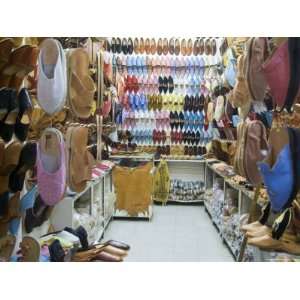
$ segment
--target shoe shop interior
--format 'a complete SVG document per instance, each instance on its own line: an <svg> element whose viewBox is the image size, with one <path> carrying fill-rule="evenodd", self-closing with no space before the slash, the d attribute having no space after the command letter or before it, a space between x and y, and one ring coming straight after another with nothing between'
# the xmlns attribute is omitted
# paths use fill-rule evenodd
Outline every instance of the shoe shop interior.
<svg viewBox="0 0 300 300"><path fill-rule="evenodd" d="M0 37L0 262L295 262L300 261L300 49L300 37L194 37L123 37Z"/></svg>

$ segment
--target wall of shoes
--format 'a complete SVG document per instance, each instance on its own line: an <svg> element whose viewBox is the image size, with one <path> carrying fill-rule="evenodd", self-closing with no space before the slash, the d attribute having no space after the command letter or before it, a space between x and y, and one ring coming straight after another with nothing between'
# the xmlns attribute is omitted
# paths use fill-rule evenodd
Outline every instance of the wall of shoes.
<svg viewBox="0 0 300 300"><path fill-rule="evenodd" d="M65 226L76 228L85 225L88 242L98 241L113 214L114 206L113 190L107 190L105 183L110 178L113 163L104 161L96 163L96 153L88 148L96 139L97 132L94 117L97 87L90 73L89 53L86 46L87 38L73 38L73 47L67 50L69 38L0 38L0 237L1 241L9 240L10 245L9 256L0 259L22 261L50 260L50 255L40 258L41 242L40 237L50 230L64 230ZM93 190L93 200L90 206L83 208L80 196ZM23 253L22 245L27 243L36 253ZM102 187L96 189L91 181ZM64 240L63 248L71 241ZM61 209L68 200L70 204ZM49 249L52 244L45 242ZM14 255L21 249L20 255Z"/></svg>
<svg viewBox="0 0 300 300"><path fill-rule="evenodd" d="M219 49L222 42L222 38L170 39L162 38L156 39L144 38L113 38L108 41L107 51L112 55L113 64L117 74L116 83L122 91L119 93L122 110L116 117L119 131L130 132L132 136L131 143L137 144L138 148L146 152L157 152L165 156L180 155L188 159L198 157L206 153L206 145L214 136L213 126L208 122L204 110L211 98L212 90L222 81L217 71L221 64L221 57Z"/></svg>

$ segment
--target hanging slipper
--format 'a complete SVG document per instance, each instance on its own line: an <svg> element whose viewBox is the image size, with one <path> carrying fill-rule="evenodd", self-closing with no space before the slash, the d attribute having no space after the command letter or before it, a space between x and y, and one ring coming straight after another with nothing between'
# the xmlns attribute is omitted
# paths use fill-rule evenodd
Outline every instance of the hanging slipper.
<svg viewBox="0 0 300 300"><path fill-rule="evenodd" d="M88 55L86 51L82 49L75 49L70 52L68 59L69 63L69 100L71 108L73 112L77 117L82 118L88 118L91 114L92 110L92 106L96 89L95 83L89 74L89 60Z"/></svg>
<svg viewBox="0 0 300 300"><path fill-rule="evenodd" d="M16 237L12 235L7 235L4 237L0 238L0 261L8 262L9 261L15 247L16 239Z"/></svg>
<svg viewBox="0 0 300 300"><path fill-rule="evenodd" d="M64 139L60 131L54 128L47 128L43 133L39 141L37 149L37 180L38 190L44 202L48 205L52 206L59 202L63 197L65 192L66 184L66 159L65 146Z"/></svg>
<svg viewBox="0 0 300 300"><path fill-rule="evenodd" d="M91 155L87 149L88 135L88 128L84 127L69 127L67 131L67 138L68 160L68 176L67 181L69 186L72 190L76 192L80 192L84 190L88 181L92 179L92 174Z"/></svg>
<svg viewBox="0 0 300 300"><path fill-rule="evenodd" d="M11 173L9 177L9 187L12 192L15 192L20 191L23 189L26 172L31 169L33 169L36 163L36 159L37 149L36 143L27 142L24 146L21 151L18 164L14 170Z"/></svg>

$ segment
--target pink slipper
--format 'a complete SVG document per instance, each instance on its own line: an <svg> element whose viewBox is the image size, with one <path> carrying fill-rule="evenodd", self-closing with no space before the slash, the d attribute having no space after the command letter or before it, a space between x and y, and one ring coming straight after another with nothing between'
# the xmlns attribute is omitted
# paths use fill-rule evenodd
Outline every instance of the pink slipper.
<svg viewBox="0 0 300 300"><path fill-rule="evenodd" d="M52 206L59 202L63 198L65 190L66 184L66 162L65 145L63 137L60 131L54 128L48 128L44 130L44 131L39 141L37 149L37 184L39 193L45 204Z"/></svg>

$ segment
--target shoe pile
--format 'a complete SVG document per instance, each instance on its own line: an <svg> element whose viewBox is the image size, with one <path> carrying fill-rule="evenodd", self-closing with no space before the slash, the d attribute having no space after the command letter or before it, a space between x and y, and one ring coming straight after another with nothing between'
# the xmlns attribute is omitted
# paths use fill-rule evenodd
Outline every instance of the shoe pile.
<svg viewBox="0 0 300 300"><path fill-rule="evenodd" d="M201 181L185 181L178 179L172 179L170 185L170 190L169 201L183 201L188 202L190 201L201 200L204 192L204 183Z"/></svg>

